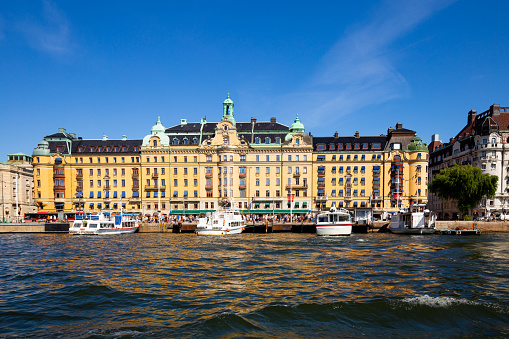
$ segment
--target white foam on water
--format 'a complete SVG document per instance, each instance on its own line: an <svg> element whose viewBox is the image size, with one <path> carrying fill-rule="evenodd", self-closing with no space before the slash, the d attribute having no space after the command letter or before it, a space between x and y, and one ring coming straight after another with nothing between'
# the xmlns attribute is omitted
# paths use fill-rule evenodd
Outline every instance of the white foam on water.
<svg viewBox="0 0 509 339"><path fill-rule="evenodd" d="M409 298L403 298L403 302L416 305L423 305L435 307L445 307L450 306L456 304L463 304L478 305L479 303L462 298L457 299L452 297L433 297L426 295L421 296Z"/></svg>
<svg viewBox="0 0 509 339"><path fill-rule="evenodd" d="M130 331L126 330L124 331L120 331L112 333L113 336L128 336L141 334L143 332L135 331Z"/></svg>

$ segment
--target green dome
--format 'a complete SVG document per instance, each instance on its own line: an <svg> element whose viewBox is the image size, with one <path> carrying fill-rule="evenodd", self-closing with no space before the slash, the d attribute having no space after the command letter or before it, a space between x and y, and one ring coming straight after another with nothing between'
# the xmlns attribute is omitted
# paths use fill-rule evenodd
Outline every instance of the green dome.
<svg viewBox="0 0 509 339"><path fill-rule="evenodd" d="M223 103L226 104L232 104L233 102L230 98L229 94L228 92L227 99L225 99Z"/></svg>
<svg viewBox="0 0 509 339"><path fill-rule="evenodd" d="M428 151L427 144L422 142L422 141L419 137L415 136L414 136L408 146L408 150L413 151Z"/></svg>
<svg viewBox="0 0 509 339"><path fill-rule="evenodd" d="M160 120L160 117L158 117L158 120L154 126L152 127L151 132L152 134L156 134L158 132L165 132L165 128L162 124Z"/></svg>
<svg viewBox="0 0 509 339"><path fill-rule="evenodd" d="M290 130L292 132L305 132L305 130L304 126L300 121L297 114L296 118L293 124L291 125Z"/></svg>

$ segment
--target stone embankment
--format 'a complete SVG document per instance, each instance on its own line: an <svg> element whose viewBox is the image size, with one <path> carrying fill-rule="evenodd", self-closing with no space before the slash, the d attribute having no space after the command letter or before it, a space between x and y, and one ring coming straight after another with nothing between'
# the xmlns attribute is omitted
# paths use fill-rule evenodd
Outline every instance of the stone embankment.
<svg viewBox="0 0 509 339"><path fill-rule="evenodd" d="M0 233L68 233L69 223L64 223L0 223ZM480 229L483 233L498 232L504 232L509 233L509 222L484 222L462 221L437 221L436 229L449 229L453 230L457 228L462 229ZM144 223L140 225L139 233L164 233L168 232L189 233L193 232L196 227L196 223L192 224L185 223L177 228L173 227L177 225L169 223ZM291 224L282 225L275 224L271 227L271 232L292 232ZM386 225L388 226L388 222L375 222L373 230L374 232Z"/></svg>

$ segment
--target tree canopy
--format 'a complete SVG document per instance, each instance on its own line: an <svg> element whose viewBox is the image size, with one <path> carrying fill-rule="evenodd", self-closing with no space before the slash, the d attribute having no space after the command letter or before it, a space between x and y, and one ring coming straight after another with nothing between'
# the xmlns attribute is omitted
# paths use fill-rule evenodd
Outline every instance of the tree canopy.
<svg viewBox="0 0 509 339"><path fill-rule="evenodd" d="M498 184L498 175L482 174L481 168L468 165L454 165L454 166L443 169L434 177L429 185L430 191L443 199L451 199L457 202L459 211L464 215L468 215L468 209L473 210L481 201L483 197L491 198L495 195Z"/></svg>

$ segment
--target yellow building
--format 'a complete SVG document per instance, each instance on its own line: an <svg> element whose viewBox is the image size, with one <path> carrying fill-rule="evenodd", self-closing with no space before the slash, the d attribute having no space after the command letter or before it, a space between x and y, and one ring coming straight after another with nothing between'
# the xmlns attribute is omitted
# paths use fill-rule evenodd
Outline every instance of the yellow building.
<svg viewBox="0 0 509 339"><path fill-rule="evenodd" d="M226 198L245 213L272 214L300 214L333 206L384 211L396 210L395 198L400 197L403 204L426 200L426 174L418 184L418 171L427 169L427 150L413 132L399 125L386 136L372 137L359 137L358 133L353 137L313 137L307 133L298 116L290 127L280 123L273 118L266 122L259 122L253 118L248 122L236 122L234 116L234 103L229 97L223 103L223 118L218 122L208 122L204 119L193 124L182 118L179 124L165 129L159 118L145 139L119 139L85 140L61 128L58 133L46 136L34 151L33 156L36 201L40 211L120 211L121 207L128 212L140 213L145 215L198 214L217 209L220 202Z"/></svg>

